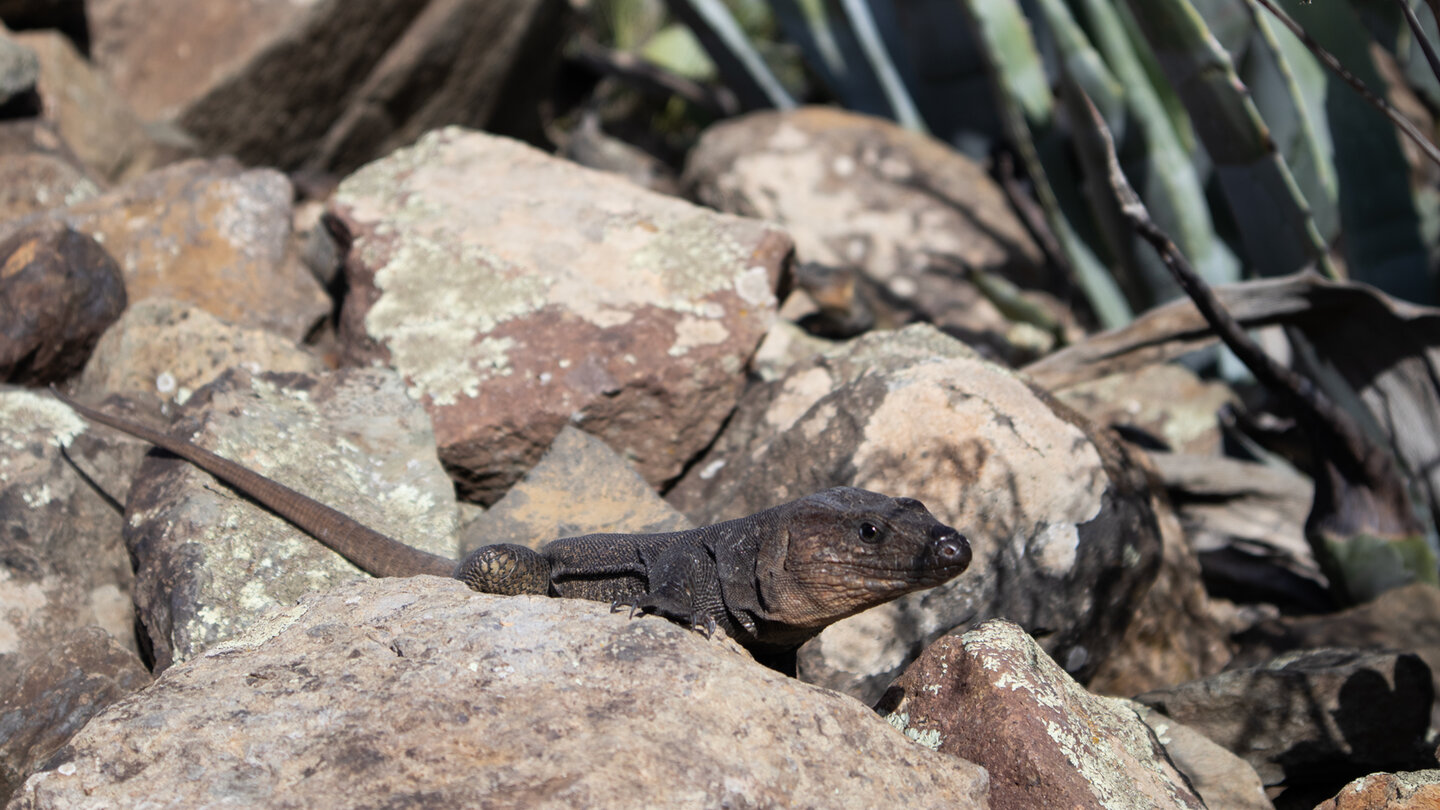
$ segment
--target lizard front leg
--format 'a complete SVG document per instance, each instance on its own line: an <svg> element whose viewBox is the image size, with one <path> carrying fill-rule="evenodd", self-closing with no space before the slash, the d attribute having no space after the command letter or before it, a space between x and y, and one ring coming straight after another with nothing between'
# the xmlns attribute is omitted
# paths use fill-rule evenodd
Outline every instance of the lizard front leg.
<svg viewBox="0 0 1440 810"><path fill-rule="evenodd" d="M632 614L638 610L689 625L692 629L711 636L725 615L717 580L715 560L704 547L698 544L677 544L664 549L654 560L645 560L647 586L645 592L634 596L618 598L612 604L612 611L629 605Z"/></svg>

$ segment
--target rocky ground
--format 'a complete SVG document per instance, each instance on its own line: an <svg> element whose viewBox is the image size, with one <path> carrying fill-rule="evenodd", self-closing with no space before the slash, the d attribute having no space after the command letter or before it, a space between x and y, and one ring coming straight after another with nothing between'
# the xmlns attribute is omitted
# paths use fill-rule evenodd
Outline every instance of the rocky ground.
<svg viewBox="0 0 1440 810"><path fill-rule="evenodd" d="M0 18L30 30L0 33L0 567L0 796L12 808L167 806L519 806L1420 808L1440 805L1435 670L1440 664L1440 589L1417 582L1345 608L1333 597L1302 533L1313 485L1296 467L1235 452L1236 421L1261 418L1256 397L1154 358L1109 375L1070 362L1090 319L987 170L938 143L882 121L822 107L728 118L703 132L676 173L582 121L545 120L568 65L559 54L570 11L554 1L267 4L195 15L166 0L10 3ZM741 516L835 485L916 497L971 540L975 561L960 578L839 622L801 649L798 681L758 665L735 642L585 601L476 595L451 579L371 579L288 524L182 461L80 418L44 390L53 382L80 399L186 437L418 547L454 558L489 542L531 544L588 532L665 532Z"/></svg>

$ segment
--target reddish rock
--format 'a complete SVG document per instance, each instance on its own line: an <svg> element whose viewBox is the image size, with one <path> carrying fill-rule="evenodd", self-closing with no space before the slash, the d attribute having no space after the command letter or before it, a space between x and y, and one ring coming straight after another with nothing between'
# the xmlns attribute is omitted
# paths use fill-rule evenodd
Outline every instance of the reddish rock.
<svg viewBox="0 0 1440 810"><path fill-rule="evenodd" d="M887 692L878 708L896 726L917 742L983 766L991 776L990 806L996 810L1030 810L1034 808L1205 808L1148 726L1132 710L1085 692L1016 625L1000 620L988 621L961 636L949 635L934 643Z"/></svg>
<svg viewBox="0 0 1440 810"><path fill-rule="evenodd" d="M126 289L133 301L161 295L189 301L234 324L266 328L298 341L331 312L331 300L291 250L291 185L281 173L270 169L245 170L232 160L186 162L169 166L101 195L47 215L97 239L119 262L124 272Z"/></svg>
<svg viewBox="0 0 1440 810"><path fill-rule="evenodd" d="M558 55L542 44L556 41L564 4L550 0L378 0L369 2L266 0L208 5L201 14L187 0L93 0L87 6L95 36L93 56L145 120L172 122L195 136L208 154L233 154L252 164L298 168L309 158L313 169L349 169L445 124L493 125L508 91L545 76Z"/></svg>
<svg viewBox="0 0 1440 810"><path fill-rule="evenodd" d="M490 503L536 461L565 424L575 424L629 457L652 486L674 478L711 439L740 396L746 363L775 316L774 288L791 249L788 237L764 223L723 215L643 190L617 177L579 167L510 140L453 128L429 134L416 145L367 166L344 181L330 205L355 239L345 266L350 285L340 325L349 363L387 362L398 369L432 414L442 458L467 498Z"/></svg>
<svg viewBox="0 0 1440 810"><path fill-rule="evenodd" d="M0 300L4 300L4 317L0 321L0 381L40 384L62 380L82 368L104 330L119 317L126 304L126 291L118 264L94 239L56 223L42 223L19 231L0 242Z"/></svg>
<svg viewBox="0 0 1440 810"><path fill-rule="evenodd" d="M1397 773L1376 773L1362 777L1345 786L1332 798L1318 804L1314 810L1434 810L1440 807L1440 770L1431 770Z"/></svg>

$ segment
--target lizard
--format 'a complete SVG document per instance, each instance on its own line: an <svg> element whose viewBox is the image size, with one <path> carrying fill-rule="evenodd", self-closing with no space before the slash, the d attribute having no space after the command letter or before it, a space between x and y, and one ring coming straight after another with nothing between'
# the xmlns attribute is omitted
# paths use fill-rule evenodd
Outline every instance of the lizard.
<svg viewBox="0 0 1440 810"><path fill-rule="evenodd" d="M683 531L648 534L593 534L553 540L538 551L516 543L481 546L459 562L399 542L295 490L189 442L81 404L52 386L55 396L86 419L129 434L188 461L296 526L370 575L381 577L432 575L458 579L475 591L503 595L533 594L611 602L611 608L657 614L708 635L720 628L761 662L793 676L797 648L833 622L909 593L942 584L966 570L973 556L967 537L936 519L920 501L849 487L833 487L745 517Z"/></svg>

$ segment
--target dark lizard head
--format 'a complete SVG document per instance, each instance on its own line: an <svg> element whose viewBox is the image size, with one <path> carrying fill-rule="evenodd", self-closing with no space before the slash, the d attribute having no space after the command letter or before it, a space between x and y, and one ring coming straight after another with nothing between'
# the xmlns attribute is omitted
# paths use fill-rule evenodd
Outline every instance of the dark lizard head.
<svg viewBox="0 0 1440 810"><path fill-rule="evenodd" d="M900 596L944 583L967 569L973 555L968 540L956 530L937 521L920 501L909 498L894 498L857 488L841 487L819 492L786 505L783 547L762 548L756 571L761 601L771 618L797 628L818 628Z"/></svg>

